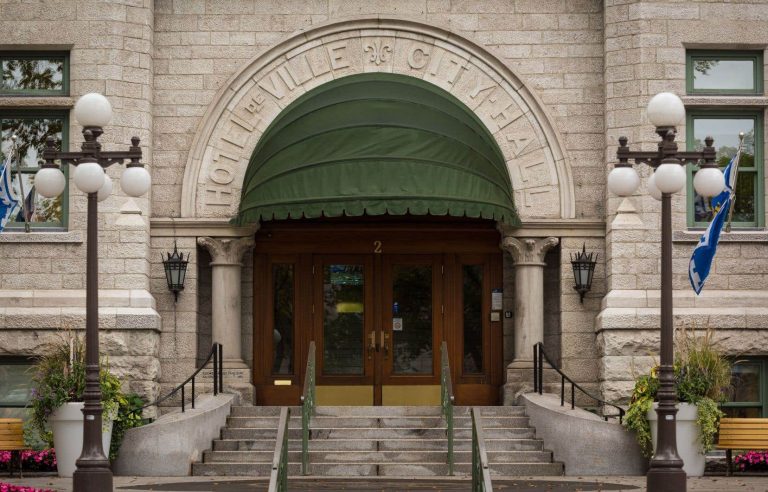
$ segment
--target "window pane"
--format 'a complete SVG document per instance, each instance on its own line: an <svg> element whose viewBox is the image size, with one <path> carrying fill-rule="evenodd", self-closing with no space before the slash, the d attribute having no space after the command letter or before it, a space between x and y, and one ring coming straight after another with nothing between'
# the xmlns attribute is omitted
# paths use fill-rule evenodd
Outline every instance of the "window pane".
<svg viewBox="0 0 768 492"><path fill-rule="evenodd" d="M740 131L745 134L743 150L739 163L739 173L736 189L736 202L733 213L732 222L756 223L756 188L757 175L755 171L755 119L751 117L716 118L712 117L694 117L693 122L693 129L694 139L692 143L693 150L703 150L705 136L712 136L717 153L717 162L722 170L728 164L738 149ZM706 199L693 192L695 222L707 222L712 219L713 213L709 199Z"/></svg>
<svg viewBox="0 0 768 492"><path fill-rule="evenodd" d="M709 58L696 57L692 59L693 90L743 90L747 92L755 90L754 81L754 60L750 59L746 60L720 59L715 57Z"/></svg>
<svg viewBox="0 0 768 492"><path fill-rule="evenodd" d="M17 58L0 60L0 69L2 73L2 78L0 88L6 91L26 91L31 90L64 91L64 58L54 59L30 59Z"/></svg>
<svg viewBox="0 0 768 492"><path fill-rule="evenodd" d="M759 363L742 362L733 365L732 370L731 384L733 391L730 401L735 402L760 402L760 371L761 367Z"/></svg>
<svg viewBox="0 0 768 492"><path fill-rule="evenodd" d="M432 292L432 267L418 265L394 265L393 270L393 304L392 308L393 324L393 372L401 374L433 374Z"/></svg>
<svg viewBox="0 0 768 492"><path fill-rule="evenodd" d="M323 267L324 322L323 327L323 373L339 375L363 375L364 301L364 265L335 264Z"/></svg>
<svg viewBox="0 0 768 492"><path fill-rule="evenodd" d="M33 364L0 364L0 407L19 406L26 406L31 397L32 384L31 380Z"/></svg>
<svg viewBox="0 0 768 492"><path fill-rule="evenodd" d="M727 417L738 418L762 418L761 411L760 407L723 407L722 410L726 415Z"/></svg>
<svg viewBox="0 0 768 492"><path fill-rule="evenodd" d="M272 370L273 374L293 374L294 324L294 272L292 264L277 264L272 267L273 283L274 309L273 344L274 349L273 366Z"/></svg>
<svg viewBox="0 0 768 492"><path fill-rule="evenodd" d="M63 136L64 119L60 117L24 117L1 119L0 124L0 157L4 163L12 143L11 136L15 134L17 138L17 156L12 164L14 189L18 198L25 197L25 213L31 222L46 223L63 223L63 195L53 199L47 199L34 193L34 174L42 162L42 153L45 147L45 142L48 136L53 136L56 140L60 149ZM11 220L15 222L22 222L21 204L11 213ZM17 167L21 165L24 193L21 193Z"/></svg>
<svg viewBox="0 0 768 492"><path fill-rule="evenodd" d="M463 374L477 374L483 372L483 354L482 299L483 269L482 265L463 265L463 283L462 287L463 299Z"/></svg>

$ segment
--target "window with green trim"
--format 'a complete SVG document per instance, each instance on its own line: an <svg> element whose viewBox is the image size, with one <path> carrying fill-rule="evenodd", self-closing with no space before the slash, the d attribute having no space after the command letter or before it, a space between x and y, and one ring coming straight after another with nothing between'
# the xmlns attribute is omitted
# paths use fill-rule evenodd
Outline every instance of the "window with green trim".
<svg viewBox="0 0 768 492"><path fill-rule="evenodd" d="M34 359L26 357L1 357L0 362L0 418L27 418L29 414L28 406L32 396L32 373L34 369Z"/></svg>
<svg viewBox="0 0 768 492"><path fill-rule="evenodd" d="M0 52L0 95L69 95L69 53Z"/></svg>
<svg viewBox="0 0 768 492"><path fill-rule="evenodd" d="M731 383L732 392L727 403L722 404L722 409L729 417L762 418L768 417L768 358L739 358L733 363Z"/></svg>
<svg viewBox="0 0 768 492"><path fill-rule="evenodd" d="M47 137L52 136L56 139L58 148L68 148L68 114L64 111L16 110L0 110L0 162L5 163L12 141L12 136L16 135L17 152L11 164L14 191L19 199L19 204L12 212L5 230L23 228L26 218L33 228L62 228L66 227L67 190L58 197L51 199L44 198L34 191L34 177L42 162L42 155ZM65 173L68 166L63 166Z"/></svg>
<svg viewBox="0 0 768 492"><path fill-rule="evenodd" d="M702 150L705 136L712 136L717 153L717 162L722 170L736 153L739 143L739 132L745 133L743 152L739 162L735 204L732 215L732 226L738 228L755 228L764 226L764 196L763 135L763 125L762 112L724 109L720 110L699 110L689 111L687 117L686 138L688 150ZM696 194L692 186L693 176L697 170L698 166L687 166L688 176L688 227L706 227L714 215L710 200Z"/></svg>
<svg viewBox="0 0 768 492"><path fill-rule="evenodd" d="M763 55L761 51L689 50L686 55L686 89L688 94L739 95L750 95L763 94Z"/></svg>

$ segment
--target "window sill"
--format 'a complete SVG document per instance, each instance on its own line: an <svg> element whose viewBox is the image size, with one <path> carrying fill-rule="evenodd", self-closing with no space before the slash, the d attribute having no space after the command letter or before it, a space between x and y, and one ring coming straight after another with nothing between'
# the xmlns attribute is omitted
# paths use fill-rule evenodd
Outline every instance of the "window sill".
<svg viewBox="0 0 768 492"><path fill-rule="evenodd" d="M761 229L755 229L751 230L734 230L729 233L722 232L720 236L719 242L724 243L730 242L733 243L768 243L768 231ZM673 243L698 243L699 239L706 229L695 230L673 231Z"/></svg>
<svg viewBox="0 0 768 492"><path fill-rule="evenodd" d="M2 95L0 98L0 108L28 108L69 109L74 106L74 98L67 96L14 96Z"/></svg>
<svg viewBox="0 0 768 492"><path fill-rule="evenodd" d="M768 97L764 96L736 95L688 95L681 97L686 107L694 107L698 106L705 107L730 106L753 107L768 107Z"/></svg>
<svg viewBox="0 0 768 492"><path fill-rule="evenodd" d="M83 243L83 234L79 231L52 232L44 231L26 233L21 231L6 231L0 234L0 243Z"/></svg>

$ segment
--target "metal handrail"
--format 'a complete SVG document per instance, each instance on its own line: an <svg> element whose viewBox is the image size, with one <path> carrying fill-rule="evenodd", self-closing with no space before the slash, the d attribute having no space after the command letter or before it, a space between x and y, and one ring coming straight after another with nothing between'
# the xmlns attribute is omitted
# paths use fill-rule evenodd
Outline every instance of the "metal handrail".
<svg viewBox="0 0 768 492"><path fill-rule="evenodd" d="M542 341L534 344L534 391L543 394L543 366L545 360L561 377L561 385L560 392L561 406L564 406L565 396L565 381L567 380L571 385L571 409L575 409L575 389L579 390L588 397L604 405L613 407L618 410L619 423L623 423L623 418L625 414L625 410L619 406L601 399L591 394L576 383L556 366L545 351ZM610 417L614 417L617 415L609 415L601 414L605 421Z"/></svg>
<svg viewBox="0 0 768 492"><path fill-rule="evenodd" d="M309 345L306 369L305 370L303 393L301 397L302 413L302 475L309 475L309 458L308 443L310 436L310 430L309 428L311 416L315 414L315 393L316 389L315 384L315 344L313 340Z"/></svg>
<svg viewBox="0 0 768 492"><path fill-rule="evenodd" d="M180 391L181 393L181 411L185 413L185 392L184 388L186 384L191 383L191 408L195 409L195 378L208 364L213 358L213 392L214 396L223 391L223 349L221 343L213 343L210 352L205 360L188 379L177 386L166 395L158 399L139 408L133 410L133 414L140 413L145 409L152 406L157 406L170 398Z"/></svg>
<svg viewBox="0 0 768 492"><path fill-rule="evenodd" d="M447 342L443 341L441 345L441 409L442 415L446 421L448 446L447 461L450 476L454 475L454 459L453 440L454 436L453 413L454 398L448 352Z"/></svg>
<svg viewBox="0 0 768 492"><path fill-rule="evenodd" d="M492 492L493 488L492 483L483 432L482 419L480 412L476 408L471 408L472 434L472 492Z"/></svg>
<svg viewBox="0 0 768 492"><path fill-rule="evenodd" d="M268 492L286 492L288 489L287 484L288 472L287 474L288 462L288 425L290 417L290 409L284 406L281 410L275 447L272 463Z"/></svg>

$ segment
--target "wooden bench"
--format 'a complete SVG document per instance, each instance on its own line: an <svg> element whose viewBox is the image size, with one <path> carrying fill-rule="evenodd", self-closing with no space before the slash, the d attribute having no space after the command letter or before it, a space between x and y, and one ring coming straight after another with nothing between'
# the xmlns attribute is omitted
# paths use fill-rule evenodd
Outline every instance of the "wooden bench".
<svg viewBox="0 0 768 492"><path fill-rule="evenodd" d="M732 460L732 450L768 450L768 418L722 418L720 421L717 449L725 449L727 462L727 476L731 476Z"/></svg>
<svg viewBox="0 0 768 492"><path fill-rule="evenodd" d="M19 478L23 477L22 472L22 451L31 449L24 444L23 429L23 420L18 418L0 418L0 451L11 451L12 455L11 462L9 462L9 476L11 476L13 468L12 468L14 455L17 459L19 470Z"/></svg>

